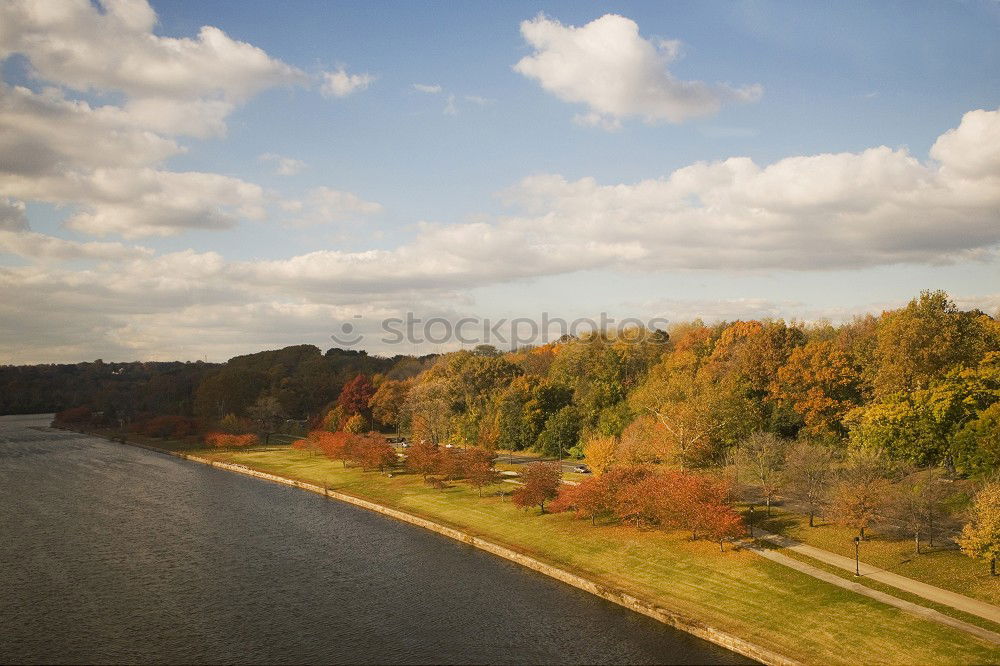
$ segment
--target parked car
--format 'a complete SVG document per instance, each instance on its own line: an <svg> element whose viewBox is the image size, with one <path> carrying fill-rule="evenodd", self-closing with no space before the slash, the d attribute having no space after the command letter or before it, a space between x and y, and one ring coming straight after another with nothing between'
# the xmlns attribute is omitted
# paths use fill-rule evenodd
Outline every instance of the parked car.
<svg viewBox="0 0 1000 666"><path fill-rule="evenodd" d="M592 471L584 464L580 464L573 467L573 472L583 474L588 474Z"/></svg>

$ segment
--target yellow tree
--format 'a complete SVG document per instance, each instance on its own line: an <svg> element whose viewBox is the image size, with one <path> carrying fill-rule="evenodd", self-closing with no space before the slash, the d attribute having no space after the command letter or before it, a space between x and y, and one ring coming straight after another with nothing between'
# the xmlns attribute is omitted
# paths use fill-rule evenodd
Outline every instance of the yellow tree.
<svg viewBox="0 0 1000 666"><path fill-rule="evenodd" d="M924 291L904 308L883 314L878 324L877 334L875 390L878 397L928 388L931 382L953 367L968 367L977 363L984 352L990 335L981 318L973 313L960 312L944 291Z"/></svg>
<svg viewBox="0 0 1000 666"><path fill-rule="evenodd" d="M1000 554L1000 481L993 481L980 490L973 502L971 521L965 525L958 541L963 552L973 558L989 560L991 575L996 575L996 561Z"/></svg>
<svg viewBox="0 0 1000 666"><path fill-rule="evenodd" d="M585 460L595 475L601 475L614 464L615 460L616 449L618 444L615 437L602 437L589 440L583 449Z"/></svg>

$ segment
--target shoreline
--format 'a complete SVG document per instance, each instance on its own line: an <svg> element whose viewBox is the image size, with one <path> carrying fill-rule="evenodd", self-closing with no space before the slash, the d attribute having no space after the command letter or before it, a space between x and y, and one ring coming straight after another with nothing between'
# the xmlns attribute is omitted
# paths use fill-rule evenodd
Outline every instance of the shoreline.
<svg viewBox="0 0 1000 666"><path fill-rule="evenodd" d="M423 517L366 499L306 482L258 470L246 465L222 462L199 456L131 441L116 439L110 436L93 432L81 432L84 434L225 470L307 491L356 506L433 532L479 549L555 579L628 609L762 663L774 666L793 666L801 663L792 659L739 637L697 621L664 607L611 587L597 583L580 574L571 572L518 552L513 549Z"/></svg>

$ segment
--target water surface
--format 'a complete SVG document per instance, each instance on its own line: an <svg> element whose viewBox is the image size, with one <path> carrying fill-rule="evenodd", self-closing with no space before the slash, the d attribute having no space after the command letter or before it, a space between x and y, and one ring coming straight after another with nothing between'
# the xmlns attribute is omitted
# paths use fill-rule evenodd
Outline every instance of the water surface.
<svg viewBox="0 0 1000 666"><path fill-rule="evenodd" d="M499 558L419 528L313 494L97 438L48 429L49 416L0 416L0 662L168 663L748 663L738 655Z"/></svg>

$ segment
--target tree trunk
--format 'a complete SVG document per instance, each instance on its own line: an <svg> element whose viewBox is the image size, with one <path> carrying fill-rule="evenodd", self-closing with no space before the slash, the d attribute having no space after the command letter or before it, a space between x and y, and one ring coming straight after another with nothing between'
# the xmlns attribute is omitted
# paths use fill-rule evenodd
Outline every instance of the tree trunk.
<svg viewBox="0 0 1000 666"><path fill-rule="evenodd" d="M991 576L995 576L997 575L996 570L996 558L992 558L990 568Z"/></svg>
<svg viewBox="0 0 1000 666"><path fill-rule="evenodd" d="M861 525L859 533L859 536L862 541L865 540L865 527Z"/></svg>
<svg viewBox="0 0 1000 666"><path fill-rule="evenodd" d="M720 540L719 543L720 549L720 553L724 552L724 542Z"/></svg>
<svg viewBox="0 0 1000 666"><path fill-rule="evenodd" d="M766 499L766 514L769 518L771 514L770 508L771 510L771 498L769 495Z"/></svg>
<svg viewBox="0 0 1000 666"><path fill-rule="evenodd" d="M809 516L809 527L815 527L814 522L814 516L815 516L814 512L810 511Z"/></svg>
<svg viewBox="0 0 1000 666"><path fill-rule="evenodd" d="M915 554L919 555L920 553L920 534L918 530L914 535L915 539Z"/></svg>

